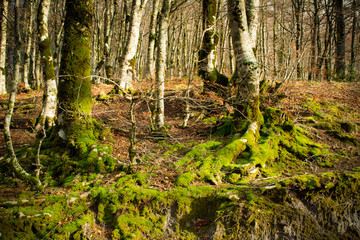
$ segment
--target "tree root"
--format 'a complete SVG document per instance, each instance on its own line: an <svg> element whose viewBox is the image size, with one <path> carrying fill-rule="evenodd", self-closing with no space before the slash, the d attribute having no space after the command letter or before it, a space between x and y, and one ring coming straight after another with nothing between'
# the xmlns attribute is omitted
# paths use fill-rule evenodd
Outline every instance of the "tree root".
<svg viewBox="0 0 360 240"><path fill-rule="evenodd" d="M311 157L318 164L317 158L328 155L328 151L308 138L304 130L297 128L284 112L276 109L267 109L264 116L265 122L262 127L259 122L254 122L249 125L245 133L240 137L235 134L231 142L226 144L221 148L221 144L215 144L217 152L212 153L212 148L206 148L206 143L194 147L186 156L179 160L179 165L186 165L186 172L178 177L176 184L185 186L196 180L204 180L216 185L220 184L225 181L232 183L240 183L244 181L254 180L257 176L262 175L261 177L270 177L276 173L277 175L282 172L281 165L287 164L295 167L307 165L303 162ZM272 166L277 166L277 169L270 170Z"/></svg>

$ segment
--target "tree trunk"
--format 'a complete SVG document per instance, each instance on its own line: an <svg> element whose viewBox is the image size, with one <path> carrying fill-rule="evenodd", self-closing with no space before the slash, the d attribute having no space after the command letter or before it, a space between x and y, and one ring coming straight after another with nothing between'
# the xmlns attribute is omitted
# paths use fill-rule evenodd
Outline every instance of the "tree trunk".
<svg viewBox="0 0 360 240"><path fill-rule="evenodd" d="M327 21L328 33L326 37L325 49L328 51L324 50L323 56L325 68L326 70L325 79L328 80L330 79L332 67L332 54L333 44L332 46L333 40L333 28L332 9L333 4L329 3L333 1L329 0L325 3L325 13Z"/></svg>
<svg viewBox="0 0 360 240"><path fill-rule="evenodd" d="M302 78L302 69L301 62L299 59L301 54L302 48L302 37L303 33L302 18L303 14L304 0L292 0L293 5L294 9L294 13L296 29L295 36L296 40L296 53L297 59L296 57L297 65L297 78L300 79Z"/></svg>
<svg viewBox="0 0 360 240"><path fill-rule="evenodd" d="M356 0L353 0L352 6L353 16L352 15L353 20L352 24L351 43L351 49L350 66L351 76L350 76L352 81L355 80L355 43L357 24L357 12L356 14L357 5Z"/></svg>
<svg viewBox="0 0 360 240"><path fill-rule="evenodd" d="M139 43L140 27L142 16L142 10L148 0L133 0L132 5L132 13L130 23L130 28L129 35L125 44L125 49L122 55L120 62L120 74L119 86L116 86L123 90L127 90L132 87L132 81L134 77L134 74L136 62L135 56L136 56L138 41Z"/></svg>
<svg viewBox="0 0 360 240"><path fill-rule="evenodd" d="M11 121L15 103L17 93L17 89L19 81L19 75L20 71L15 71L14 78L12 79L10 91L8 109L5 115L4 124L4 138L8 155L5 160L12 168L16 176L25 181L30 183L34 187L40 187L41 183L38 178L33 177L33 176L25 171L20 164L15 153L12 142L10 129ZM15 32L15 61L18 61L21 56L21 51L20 46L21 48L19 32ZM18 19L19 13L20 0L16 0L14 14L15 19Z"/></svg>
<svg viewBox="0 0 360 240"><path fill-rule="evenodd" d="M90 57L91 41L91 33L93 10L93 5L92 0L67 0L65 5L66 15L64 29L64 38L60 70L60 76L58 87L58 104L57 125L54 134L59 144L63 143L70 148L75 150L77 154L81 155L88 151L88 147L96 142L95 132L91 115L92 100L91 97L91 79L90 75L91 71Z"/></svg>
<svg viewBox="0 0 360 240"><path fill-rule="evenodd" d="M1 23L1 32L0 53L0 95L3 95L7 93L6 84L6 58L7 32L8 2L7 0L3 0L1 7L0 15Z"/></svg>
<svg viewBox="0 0 360 240"><path fill-rule="evenodd" d="M171 4L171 0L163 0L163 5L159 17L159 22L158 20L159 28L157 42L157 54L155 75L156 83L156 95L155 126L155 130L160 131L164 130L165 125L164 118L164 98L165 78L165 74L167 54L168 29L169 21L169 16Z"/></svg>
<svg viewBox="0 0 360 240"><path fill-rule="evenodd" d="M204 81L204 90L205 90L215 83L217 82L219 73L218 72L215 65L216 63L216 47L218 43L219 38L218 33L215 28L216 19L217 11L217 0L202 0L203 22L203 32L201 48L199 52L198 61L198 74Z"/></svg>
<svg viewBox="0 0 360 240"><path fill-rule="evenodd" d="M155 61L154 57L155 49L156 29L156 25L158 13L159 5L160 1L158 0L153 0L153 8L152 10L150 23L149 30L149 37L148 44L147 57L145 73L145 76L153 77L155 73Z"/></svg>
<svg viewBox="0 0 360 240"><path fill-rule="evenodd" d="M311 43L310 63L310 67L308 76L308 80L315 80L314 77L316 76L315 72L317 72L316 65L317 59L316 49L317 51L317 43L319 26L318 25L319 19L318 13L319 15L319 8L317 0L313 0L313 5L314 9L313 10L313 14L312 18L313 22L312 30Z"/></svg>
<svg viewBox="0 0 360 240"><path fill-rule="evenodd" d="M30 16L28 17L29 21L26 27L28 32L27 37L27 41L26 43L27 45L24 52L23 71L24 77L24 81L29 84L29 89L34 89L34 85L33 82L31 78L31 73L30 69L31 65L31 55L33 43L34 33L35 33L34 28L34 23L35 7L35 3L31 1L27 2L28 8L26 11Z"/></svg>
<svg viewBox="0 0 360 240"><path fill-rule="evenodd" d="M50 7L51 0L44 0L40 2L38 18L39 45L40 55L41 53L42 61L43 77L45 85L43 100L43 104L42 109L37 122L35 129L38 131L43 128L47 129L55 125L56 108L57 100L57 86L53 61L53 57L51 47L51 43L49 35L48 22Z"/></svg>
<svg viewBox="0 0 360 240"><path fill-rule="evenodd" d="M229 21L233 43L236 61L236 69L232 80L236 91L235 114L235 118L239 120L244 118L251 123L257 123L256 131L258 131L258 125L260 120L259 101L259 88L260 80L258 64L253 50L254 46L254 39L256 39L256 29L258 25L258 18L254 15L258 15L259 1L243 0L228 0L228 9Z"/></svg>
<svg viewBox="0 0 360 240"><path fill-rule="evenodd" d="M335 54L336 52L335 61L335 69L336 75L342 79L345 77L346 70L345 57L345 23L343 9L343 0L335 0L335 11L336 33L336 39Z"/></svg>

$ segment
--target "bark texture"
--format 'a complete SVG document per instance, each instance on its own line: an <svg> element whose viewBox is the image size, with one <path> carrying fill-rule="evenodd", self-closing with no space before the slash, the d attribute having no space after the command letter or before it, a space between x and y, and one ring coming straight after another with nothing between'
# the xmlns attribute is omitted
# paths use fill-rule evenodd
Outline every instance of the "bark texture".
<svg viewBox="0 0 360 240"><path fill-rule="evenodd" d="M18 160L13 147L10 128L12 116L14 109L19 81L19 77L18 75L19 71L16 71L13 79L12 80L9 95L8 111L5 113L4 126L4 138L6 146L7 154L5 160L12 168L16 176L26 182L28 182L34 187L38 188L41 184L38 178L34 177L23 169ZM15 36L15 43L16 41L15 50L15 61L19 61L21 54L19 37L18 32ZM14 14L16 20L19 13L19 0L16 0Z"/></svg>
<svg viewBox="0 0 360 240"><path fill-rule="evenodd" d="M156 99L155 122L155 130L161 130L165 127L164 114L164 96L165 80L165 76L167 53L168 29L169 21L169 17L171 4L171 0L164 0L159 18L159 29L157 43L158 44L157 49L156 72L155 71L156 85Z"/></svg>
<svg viewBox="0 0 360 240"><path fill-rule="evenodd" d="M155 59L154 55L155 51L156 28L156 23L159 10L159 5L160 1L158 0L153 0L153 6L150 23L149 30L149 39L147 56L147 60L145 74L146 74L151 77L153 77L155 73Z"/></svg>
<svg viewBox="0 0 360 240"><path fill-rule="evenodd" d="M52 53L48 27L48 21L50 9L51 0L44 0L40 2L38 18L39 36L39 48L42 59L43 76L45 84L44 94L43 99L43 104L41 112L38 118L37 124L35 128L38 131L44 127L46 129L55 125L56 110L57 100L57 86Z"/></svg>
<svg viewBox="0 0 360 240"><path fill-rule="evenodd" d="M343 0L336 0L335 3L335 10L336 32L336 45L335 54L336 52L335 61L335 71L337 76L341 78L345 77L346 68L345 59L345 36L346 38L345 29L345 23L343 9L343 4L344 6Z"/></svg>
<svg viewBox="0 0 360 240"><path fill-rule="evenodd" d="M224 75L220 74L216 68L216 47L219 41L219 34L216 30L217 10L218 5L216 0L202 0L203 20L203 32L201 48L199 52L198 67L198 74L204 81L204 90L213 88L212 86L215 84L227 85L228 79Z"/></svg>
<svg viewBox="0 0 360 240"><path fill-rule="evenodd" d="M126 90L132 87L132 81L135 76L136 54L138 42L139 42L140 31L140 27L142 16L142 12L147 0L133 0L132 5L132 13L130 23L130 29L128 37L125 45L125 49L121 58L120 63L120 74L119 79L120 77L119 87L124 90Z"/></svg>
<svg viewBox="0 0 360 240"><path fill-rule="evenodd" d="M251 122L258 122L260 118L259 103L259 90L260 78L259 69L253 49L255 45L252 39L256 39L256 30L258 24L257 17L254 16L258 14L259 1L243 0L228 0L228 8L229 22L235 55L236 61L236 69L233 78L233 84L236 90L235 117L239 119L245 119Z"/></svg>
<svg viewBox="0 0 360 240"><path fill-rule="evenodd" d="M6 53L7 33L7 24L8 2L7 0L3 0L0 12L1 26L0 24L1 32L0 53L0 95L2 95L7 93L6 86Z"/></svg>
<svg viewBox="0 0 360 240"><path fill-rule="evenodd" d="M56 134L59 139L77 150L78 154L82 154L86 152L88 147L96 141L94 134L94 128L91 116L91 108L92 104L91 95L91 79L90 75L91 69L90 60L91 38L91 32L93 8L92 0L67 0L65 6L67 13L64 28L64 41L62 51L62 57L61 61L58 97L58 112Z"/></svg>

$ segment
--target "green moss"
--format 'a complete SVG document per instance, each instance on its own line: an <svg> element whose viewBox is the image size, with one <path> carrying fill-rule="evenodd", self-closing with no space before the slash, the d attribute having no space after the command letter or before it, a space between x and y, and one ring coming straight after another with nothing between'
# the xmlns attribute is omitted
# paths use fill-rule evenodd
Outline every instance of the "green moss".
<svg viewBox="0 0 360 240"><path fill-rule="evenodd" d="M2 239L41 239L45 238L58 239L78 239L83 233L81 226L86 222L92 225L94 220L92 215L86 212L89 211L85 201L81 200L77 200L71 203L69 202L70 198L64 195L49 195L45 196L32 193L31 196L27 196L26 199L33 198L33 200L23 205L13 205L8 207L8 209L0 214L2 219L0 222L1 234Z"/></svg>
<svg viewBox="0 0 360 240"><path fill-rule="evenodd" d="M187 186L193 182L196 177L197 176L195 172L186 172L188 173L181 174L177 179L175 183L178 186Z"/></svg>
<svg viewBox="0 0 360 240"><path fill-rule="evenodd" d="M348 144L350 144L358 147L360 144L356 137L348 134L343 134L337 131L327 131L327 133L333 137L337 138L339 140Z"/></svg>

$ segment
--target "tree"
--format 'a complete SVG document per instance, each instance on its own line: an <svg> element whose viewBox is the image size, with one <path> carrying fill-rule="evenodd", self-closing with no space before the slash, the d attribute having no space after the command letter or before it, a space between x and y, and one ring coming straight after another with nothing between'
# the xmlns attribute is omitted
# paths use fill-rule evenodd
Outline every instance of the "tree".
<svg viewBox="0 0 360 240"><path fill-rule="evenodd" d="M110 157L112 150L110 146L96 144L100 137L105 138L102 127L91 117L92 100L91 93L91 65L90 58L92 26L93 10L93 0L67 0L65 5L66 13L64 28L64 37L61 58L60 75L58 87L58 105L57 122L44 148L55 149L53 153L55 163L54 176L60 176L60 181L72 174L79 172L87 173L92 172L99 172L113 169L115 163L114 159ZM59 157L58 152L63 154Z"/></svg>
<svg viewBox="0 0 360 240"><path fill-rule="evenodd" d="M0 27L1 31L0 54L0 95L6 94L7 90L6 89L6 53L7 33L7 20L8 4L8 0L3 0L2 3L0 11L1 26Z"/></svg>
<svg viewBox="0 0 360 240"><path fill-rule="evenodd" d="M90 115L92 103L90 90L91 85L90 72L91 71L90 62L91 33L92 19L92 0L68 0L65 5L66 13L64 35L64 41L62 51L62 56L60 70L60 75L58 96L57 135L65 142L78 149L83 151L82 146L86 148L87 144L83 145L82 141L79 142L80 138L84 138L86 144L86 139L94 140L93 131L93 126Z"/></svg>
<svg viewBox="0 0 360 240"><path fill-rule="evenodd" d="M41 112L38 118L37 123L35 129L38 131L44 127L47 129L55 125L56 110L57 98L57 85L55 76L55 72L51 47L51 43L49 35L48 24L51 0L44 0L40 2L38 18L39 47L42 58L42 62L43 76L45 84L43 99L43 104Z"/></svg>
<svg viewBox="0 0 360 240"><path fill-rule="evenodd" d="M156 23L158 14L158 10L160 1L158 0L152 0L153 9L152 10L150 23L149 30L149 37L148 44L147 59L146 64L145 73L151 77L154 75L155 71L155 64L154 55L155 49L156 29Z"/></svg>
<svg viewBox="0 0 360 240"><path fill-rule="evenodd" d="M258 22L258 15L259 1L246 0L228 0L228 9L229 21L236 61L236 69L232 78L233 84L236 90L235 115L235 119L245 119L256 126L256 131L259 132L259 123L260 119L259 102L260 101L259 90L260 81L259 68L255 56L254 49L256 42L256 38Z"/></svg>
<svg viewBox="0 0 360 240"><path fill-rule="evenodd" d="M335 5L335 12L336 34L336 39L335 54L336 52L335 61L335 71L338 77L343 78L345 77L346 68L345 59L345 36L346 38L345 29L345 23L343 9L343 0L336 0L334 1Z"/></svg>
<svg viewBox="0 0 360 240"><path fill-rule="evenodd" d="M133 0L132 5L129 35L125 43L125 49L120 60L120 74L119 79L120 77L119 87L124 90L126 90L132 87L132 81L134 77L136 60L135 58L138 44L139 40L141 19L142 19L142 12L147 0Z"/></svg>
<svg viewBox="0 0 360 240"><path fill-rule="evenodd" d="M5 160L12 168L16 176L24 181L29 183L32 187L37 188L41 186L41 183L39 179L39 170L35 177L23 169L19 162L12 143L10 127L11 123L12 116L14 109L17 92L17 88L19 83L19 71L15 71L15 75L11 82L11 85L9 93L9 100L8 109L5 114L4 125L4 139L6 144L7 154ZM19 61L20 56L20 37L19 32L16 32L14 38L15 36L15 62ZM16 0L15 4L14 15L15 19L19 19L20 0ZM38 170L40 169L40 165L38 163Z"/></svg>
<svg viewBox="0 0 360 240"><path fill-rule="evenodd" d="M302 51L303 31L303 20L304 4L304 0L292 0L292 2L294 10L294 14L296 29L295 33L296 49L296 55L298 63L297 66L297 76L300 80L302 77L302 69L300 59L299 61L300 56L300 52Z"/></svg>
<svg viewBox="0 0 360 240"><path fill-rule="evenodd" d="M171 0L163 0L162 8L160 13L158 22L159 26L158 27L157 50L156 69L155 68L156 92L155 96L156 98L155 102L156 107L155 112L155 130L159 131L163 130L165 125L164 118L164 99L165 77L166 62L167 52L168 30L170 9L171 9Z"/></svg>
<svg viewBox="0 0 360 240"><path fill-rule="evenodd" d="M218 43L219 39L219 34L216 30L217 8L218 7L217 0L202 0L203 22L203 32L201 48L199 52L198 65L198 73L201 78L204 79L204 90L210 86L216 84L227 85L228 79L223 75L219 73L215 66L216 62L216 47Z"/></svg>

